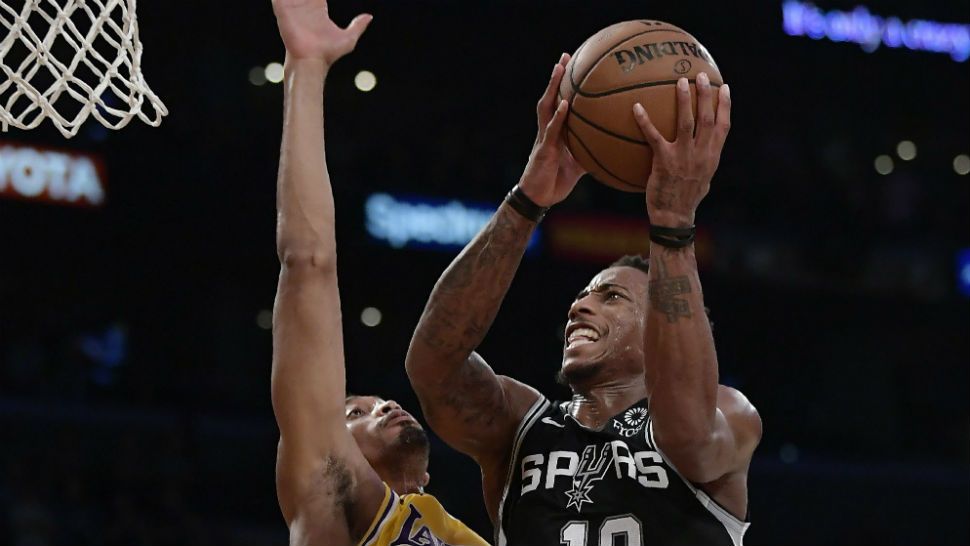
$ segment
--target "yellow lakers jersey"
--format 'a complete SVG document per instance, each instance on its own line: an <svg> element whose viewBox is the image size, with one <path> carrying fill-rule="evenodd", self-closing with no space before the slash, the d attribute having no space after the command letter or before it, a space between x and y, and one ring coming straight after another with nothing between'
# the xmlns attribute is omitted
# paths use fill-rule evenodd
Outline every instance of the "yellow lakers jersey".
<svg viewBox="0 0 970 546"><path fill-rule="evenodd" d="M449 514L433 495L421 494L397 495L385 483L385 494L384 499L372 524L358 546L489 546L487 542L460 521Z"/></svg>

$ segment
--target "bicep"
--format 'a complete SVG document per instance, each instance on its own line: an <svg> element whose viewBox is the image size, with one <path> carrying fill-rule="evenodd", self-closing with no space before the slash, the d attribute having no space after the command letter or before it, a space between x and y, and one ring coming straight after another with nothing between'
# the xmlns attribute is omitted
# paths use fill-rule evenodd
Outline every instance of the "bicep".
<svg viewBox="0 0 970 546"><path fill-rule="evenodd" d="M538 393L532 388L506 376L497 375L479 354L474 352L449 375L417 381L412 377L412 383L419 397L424 414L435 433L452 447L477 459L496 452L502 452L527 408L537 399Z"/></svg>
<svg viewBox="0 0 970 546"><path fill-rule="evenodd" d="M673 464L689 481L696 483L709 483L733 472L743 471L749 464L762 435L762 425L760 417L754 406L740 393L732 389L727 393L720 393L712 433L705 441L678 449L664 450Z"/></svg>
<svg viewBox="0 0 970 546"><path fill-rule="evenodd" d="M318 271L282 268L274 309L273 337L272 404L282 436L293 443L324 443L322 439L314 442L327 429L343 428L343 407L345 380L339 297L335 280Z"/></svg>
<svg viewBox="0 0 970 546"><path fill-rule="evenodd" d="M762 422L756 409L745 398L743 408L732 403L728 408L718 408L717 427L715 434L717 443L713 460L715 471L718 477L731 473L745 470L749 465L755 449L760 442L762 431Z"/></svg>

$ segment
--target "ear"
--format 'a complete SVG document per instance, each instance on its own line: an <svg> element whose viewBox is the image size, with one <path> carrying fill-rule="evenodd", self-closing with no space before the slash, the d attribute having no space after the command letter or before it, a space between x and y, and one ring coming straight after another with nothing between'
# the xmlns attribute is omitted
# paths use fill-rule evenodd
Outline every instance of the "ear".
<svg viewBox="0 0 970 546"><path fill-rule="evenodd" d="M425 472L422 478L421 483L421 487L427 487L427 486L430 481L430 474L427 472Z"/></svg>

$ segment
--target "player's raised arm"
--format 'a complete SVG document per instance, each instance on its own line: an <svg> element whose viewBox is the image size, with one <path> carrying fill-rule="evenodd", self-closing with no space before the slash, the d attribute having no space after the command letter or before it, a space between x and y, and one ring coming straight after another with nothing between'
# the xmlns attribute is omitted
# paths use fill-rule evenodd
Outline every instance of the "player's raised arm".
<svg viewBox="0 0 970 546"><path fill-rule="evenodd" d="M554 68L547 89L538 104L538 135L525 171L518 185L484 228L450 265L435 286L412 339L406 361L408 374L427 418L435 432L455 448L478 459L493 454L504 455L519 420L538 395L534 390L504 376L497 376L479 355L473 352L484 338L497 313L514 276L534 229L541 218L540 209L552 206L568 196L583 173L564 147L562 133L568 109L566 102L557 100L557 90L569 56L564 54Z"/></svg>
<svg viewBox="0 0 970 546"><path fill-rule="evenodd" d="M657 445L685 477L696 483L708 483L734 472L745 472L761 433L761 423L755 408L737 391L719 387L717 358L711 328L705 312L693 241L694 220L697 207L709 190L730 125L730 96L727 84L720 87L717 113L714 112L712 90L705 73L697 76L698 108L696 131L688 82L682 78L678 84L678 135L675 142L667 142L651 123L645 110L637 104L634 114L654 153L653 168L647 186L646 200L651 226L650 266L648 295L649 305L645 331L646 373L650 408Z"/></svg>
<svg viewBox="0 0 970 546"><path fill-rule="evenodd" d="M277 245L281 269L274 311L273 340L272 400L280 434L277 469L278 499L291 533L291 545L316 540L318 544L345 542L356 526L367 525L383 495L383 486L360 452L345 424L345 380L340 305L337 285L333 198L325 160L323 114L323 85L331 64L352 50L371 17L361 15L343 30L330 21L325 0L274 0L273 6L287 51L284 86L284 122L277 192Z"/></svg>

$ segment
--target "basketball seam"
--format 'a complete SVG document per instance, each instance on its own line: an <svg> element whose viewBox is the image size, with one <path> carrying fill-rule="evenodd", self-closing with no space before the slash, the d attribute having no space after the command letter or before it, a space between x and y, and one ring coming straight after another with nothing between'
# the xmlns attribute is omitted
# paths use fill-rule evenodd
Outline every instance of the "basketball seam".
<svg viewBox="0 0 970 546"><path fill-rule="evenodd" d="M680 80L662 80L642 83L628 86L595 93L585 93L578 89L574 90L575 94L587 98L595 99L613 95L628 91L645 88L671 85L675 85ZM711 82L710 86L714 88L719 88L722 84ZM696 85L696 80L688 79L688 83Z"/></svg>
<svg viewBox="0 0 970 546"><path fill-rule="evenodd" d="M642 142L617 134L598 126L574 111L572 107L577 96L592 98L614 94L614 91L609 91L603 94L591 97L582 91L581 87L601 62L618 46L636 37L655 32L670 32L690 36L686 32L665 28L653 28L623 38L606 49L602 55L593 62L578 84L575 79L575 62L570 68L569 73L564 76L569 78L569 83L573 89L573 94L569 101L570 113L577 116L581 121L606 134L625 141L640 145L649 145L645 142ZM569 127L567 122L566 127L568 133L572 135L583 148L589 156L604 173L625 185L638 191L643 191L644 187L631 183L616 175L602 164L576 132ZM576 52L574 56L578 56L588 43L587 39ZM638 88L634 87L627 89L617 90L615 93ZM557 90L557 97L561 97L561 91ZM672 82L662 82L676 84L676 80ZM640 24L645 24L641 19ZM649 87L645 85L640 87Z"/></svg>
<svg viewBox="0 0 970 546"><path fill-rule="evenodd" d="M574 61L570 67L570 73L563 76L569 78L570 85L573 87L573 95L570 100L569 105L571 107L576 95L577 87L573 78L575 70L575 63ZM582 43L578 50L575 52L574 57L577 57L583 49L588 44L588 40Z"/></svg>
<svg viewBox="0 0 970 546"><path fill-rule="evenodd" d="M571 111L570 114L575 116L588 125L606 134L618 139L635 144L642 145L650 145L645 141L641 141L615 132L605 128L592 121L575 111ZM677 82L672 80L663 82L654 82L658 85L675 85ZM609 92L610 95L620 93L632 89L620 89ZM596 96L583 96L586 98L600 98L607 95L598 95ZM719 87L719 85L711 84L712 86ZM695 82L692 80L687 80L691 83Z"/></svg>
<svg viewBox="0 0 970 546"><path fill-rule="evenodd" d="M577 133L567 126L566 129L576 140L583 148L589 156L605 173L621 183L635 189L638 191L642 191L646 189L642 186L633 184L616 175L602 164L596 157L589 148L579 136Z"/></svg>
<svg viewBox="0 0 970 546"><path fill-rule="evenodd" d="M570 113L575 116L588 125L606 134L621 140L639 145L649 146L648 142L636 140L636 139L619 134L600 126L574 111Z"/></svg>

